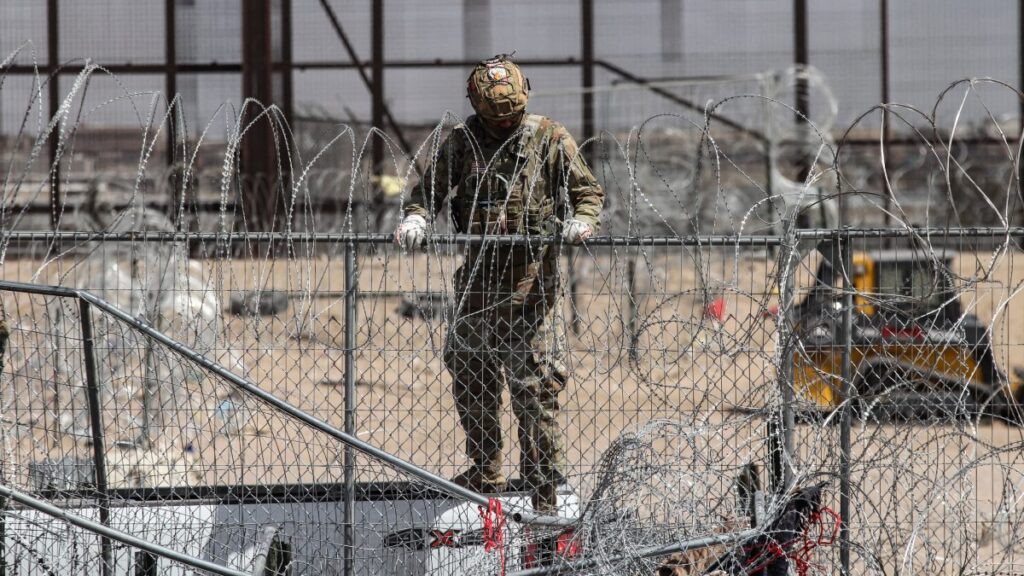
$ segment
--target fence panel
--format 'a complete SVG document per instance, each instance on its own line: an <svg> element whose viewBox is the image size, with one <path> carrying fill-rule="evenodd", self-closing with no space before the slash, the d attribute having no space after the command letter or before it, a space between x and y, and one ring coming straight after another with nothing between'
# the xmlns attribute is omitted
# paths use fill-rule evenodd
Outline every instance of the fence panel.
<svg viewBox="0 0 1024 576"><path fill-rule="evenodd" d="M614 573L622 557L655 569L663 559L639 560L642 548L750 527L748 503L736 495L737 479L756 473L763 515L777 514L789 487L827 481L826 504L841 513L850 545L815 552L821 566L867 573L944 573L956 567L1014 566L1021 464L1018 398L1020 340L1011 317L1019 284L1007 238L988 231L950 231L927 242L902 234L855 230L801 234L793 251L774 238L711 237L603 240L571 253L560 246L559 270L574 269L574 298L565 293L552 313L566 368L556 421L566 450L560 514L583 517L576 528L586 558L605 558L603 568ZM442 236L423 253L400 253L379 236L292 237L288 253L253 240L231 249L211 236L175 242L121 239L56 243L60 257L43 260L26 247L4 266L4 280L32 280L87 289L320 421L441 477L452 477L469 465L447 358L455 324L470 313L453 281L470 243ZM468 549L443 558L393 544L402 538L427 539L442 518L458 518L467 528L481 519L474 505L423 496L438 488L266 404L109 314L97 313L94 326L111 522L139 531L152 524L131 505L141 500L169 504L188 495L216 505L204 511L173 508L184 524L153 533L173 548L244 568L236 556L260 543L266 522L275 523L309 569L347 565L356 573L407 569L451 573L495 563L495 557ZM73 300L4 290L2 303L12 332L4 376L6 480L64 505L97 499L79 310ZM506 364L486 372L502 395L503 472L519 477L522 434L517 432L513 375ZM227 535L196 551L181 538L190 526ZM504 544L511 557L529 546L530 533L510 524ZM491 339L470 352L492 354L501 342ZM534 487L517 478L512 484L525 499ZM230 514L231 501L251 507Z"/></svg>

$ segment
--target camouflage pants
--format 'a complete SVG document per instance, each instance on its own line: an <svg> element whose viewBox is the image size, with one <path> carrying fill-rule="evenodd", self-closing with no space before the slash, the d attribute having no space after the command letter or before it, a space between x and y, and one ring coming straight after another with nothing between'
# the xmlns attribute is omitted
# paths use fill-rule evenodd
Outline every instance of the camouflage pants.
<svg viewBox="0 0 1024 576"><path fill-rule="evenodd" d="M560 303L535 312L524 306L504 306L464 313L453 322L445 347L444 361L453 378L453 390L461 424L466 434L466 452L475 465L488 472L501 474L503 439L500 422L504 382L508 382L513 411L518 421L518 435L521 453L520 468L522 476L533 487L553 485L564 465L561 434L557 421L558 395L566 385L566 370L561 357L565 346Z"/></svg>

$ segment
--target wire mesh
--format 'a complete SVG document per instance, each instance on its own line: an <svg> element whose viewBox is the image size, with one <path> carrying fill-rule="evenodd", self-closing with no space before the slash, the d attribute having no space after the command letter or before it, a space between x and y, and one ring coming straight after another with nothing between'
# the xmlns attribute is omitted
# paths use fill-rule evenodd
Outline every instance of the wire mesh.
<svg viewBox="0 0 1024 576"><path fill-rule="evenodd" d="M965 163L941 118L893 108L895 120L922 127L923 173L942 190L914 212L888 157L858 156L883 176L861 173L827 133L836 116L820 105L806 122L790 105L801 84L816 86L818 102L831 102L812 70L755 79L765 91L720 97L702 110L657 117L626 133L606 132L585 150L606 193L602 234L574 247L557 235L456 234L442 209L423 251L402 251L385 234L399 219L414 177L410 168L381 202L385 181L368 179L361 160L369 144L345 126L307 146L346 158L333 199L345 208L332 233L318 233L309 180L325 156L281 155L289 210L278 234L255 231L235 202L253 190L238 180L237 152L247 128L231 116L217 169L198 165L219 151L180 141L185 159L174 188L185 198L175 219L143 203L144 162L125 206L93 202L89 223L60 219L61 233L20 233L23 186L43 195L16 154L5 191L1 299L8 337L2 374L3 484L182 554L252 573L276 549L298 573L540 573L551 568L596 574L753 572L791 568L798 573L995 573L1019 570L1020 412L1019 336L1010 317L1020 286L1015 264L1023 231L1011 226L1019 192L1013 143L988 152L1012 169ZM5 500L3 549L17 550L17 568L86 573L138 565L137 546L112 546L107 562L101 537ZM541 251L556 278L534 308L468 303L509 294L506 270ZM458 490L445 481L475 463L474 419L485 418L497 472L512 478L507 490ZM197 181L216 182L213 233L197 232L182 215L199 215ZM448 116L416 147L421 160L433 159L457 118ZM66 109L41 139L59 137L73 151L78 120ZM845 218L886 218L894 229L836 229L837 213ZM941 102L966 101L995 82L956 84ZM388 157L397 168L413 163L391 145ZM557 514L564 523L545 527L532 513ZM39 283L87 291L39 293ZM564 463L554 464L552 445L564 445ZM82 301L94 308L91 324L82 315ZM522 366L544 367L541 379Z"/></svg>
<svg viewBox="0 0 1024 576"><path fill-rule="evenodd" d="M632 558L629 551L751 526L735 483L754 462L767 483L773 445L767 429L781 402L777 366L792 356L797 420L787 461L796 483L827 479L838 488L842 418L851 419L849 526L853 566L868 573L941 572L965 562L980 569L1015 567L1020 436L1013 404L985 382L1013 382L1017 344L1009 309L1016 284L1012 255L992 259L991 238L949 236L940 247L907 247L907 238L850 240L852 268L845 275L829 237L795 266L793 307L778 313L778 295L760 281L779 276L766 246L689 249L613 251L577 268L581 333L567 336L572 375L559 420L567 449L565 515L582 515L577 532L585 557L605 557L600 573L655 571L666 560ZM185 552L244 569L270 523L291 543L298 573L328 573L345 560L337 542L344 527L344 446L263 406L113 319L97 317L96 336L112 525ZM188 276L188 288L159 288L199 310L221 299L238 311L180 317L184 310L156 306L155 325L326 422L343 425L343 289L335 259L263 260L268 279L261 298L230 282L261 261L234 261L215 290ZM446 291L413 293L405 283L432 289L426 257L375 252L371 244L358 260L355 430L359 438L444 476L465 467L442 354ZM8 447L5 481L75 509L96 495L76 302L4 291L3 305L12 329L4 378L17 393L4 399ZM355 573L470 573L498 571L495 557L481 552L482 527L476 505L453 502L427 484L360 454L354 458L357 537L352 546ZM849 398L839 397L842 347L843 281L872 261L878 285L856 287ZM132 312L148 293L88 268L60 283L85 287ZM510 527L505 542L510 567L521 561L530 535ZM95 547L81 542L82 556L53 551L67 563L95 563ZM316 291L304 291L301 269L316 271L315 261L325 267ZM125 250L104 241L101 260L109 268ZM792 339L779 350L779 318L792 318ZM705 274L728 278L701 285L694 261L706 263ZM519 451L510 440L505 448L507 468L515 471ZM834 550L816 559L820 569L838 565ZM6 524L22 541L32 533L16 520ZM448 269L434 261L433 280L443 286ZM26 266L21 259L5 264L5 279ZM677 270L678 278L659 277L646 271ZM447 555L422 554L440 541ZM515 429L510 413L504 414L503 430ZM197 497L204 506L172 504Z"/></svg>

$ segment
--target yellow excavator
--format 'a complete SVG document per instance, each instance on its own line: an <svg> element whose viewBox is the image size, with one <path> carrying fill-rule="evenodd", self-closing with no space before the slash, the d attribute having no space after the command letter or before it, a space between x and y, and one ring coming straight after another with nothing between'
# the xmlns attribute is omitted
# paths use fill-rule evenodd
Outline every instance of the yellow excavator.
<svg viewBox="0 0 1024 576"><path fill-rule="evenodd" d="M956 412L982 413L1020 422L1024 395L1024 380L1019 369L1008 375L994 360L988 329L974 314L964 314L951 275L953 255L947 252L932 253L917 249L858 251L852 252L850 278L854 290L850 332L850 384L854 390L844 390L842 373L845 339L840 269L826 253L838 251L820 250L825 256L818 265L814 286L803 300L793 308L792 323L794 329L793 376L796 393L825 410L836 408L849 396L853 407L867 414L918 417Z"/></svg>

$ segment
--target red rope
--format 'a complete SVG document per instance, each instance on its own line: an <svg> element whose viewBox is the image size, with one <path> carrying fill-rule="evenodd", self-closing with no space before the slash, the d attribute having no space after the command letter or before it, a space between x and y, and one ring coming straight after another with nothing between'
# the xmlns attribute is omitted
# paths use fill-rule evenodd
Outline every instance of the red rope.
<svg viewBox="0 0 1024 576"><path fill-rule="evenodd" d="M832 545L838 537L841 525L841 518L839 514L827 507L823 507L811 515L803 532L801 546L788 556L794 563L799 576L807 576L811 564L810 559L813 552L817 547ZM831 529L827 534L823 517L823 513L832 517ZM817 529L817 533L811 536L812 527Z"/></svg>
<svg viewBox="0 0 1024 576"><path fill-rule="evenodd" d="M483 520L483 535L485 552L489 553L497 549L499 554L500 569L499 576L505 576L506 570L504 538L504 533L506 520L502 510L501 500L493 497L489 499L487 509L480 505L479 510Z"/></svg>
<svg viewBox="0 0 1024 576"><path fill-rule="evenodd" d="M838 537L841 525L841 518L839 514L827 507L823 507L810 515L801 537L781 545L773 540L764 545L763 551L767 554L767 558L755 557L747 563L747 573L756 573L762 570L779 558L785 557L793 562L798 576L807 576L812 565L810 559L813 552L817 547L832 545ZM832 518L831 530L826 533L824 514ZM785 550L797 542L801 544L791 552ZM754 564L756 560L760 560L755 567L750 568L749 564ZM813 526L818 531L812 536L811 532Z"/></svg>

